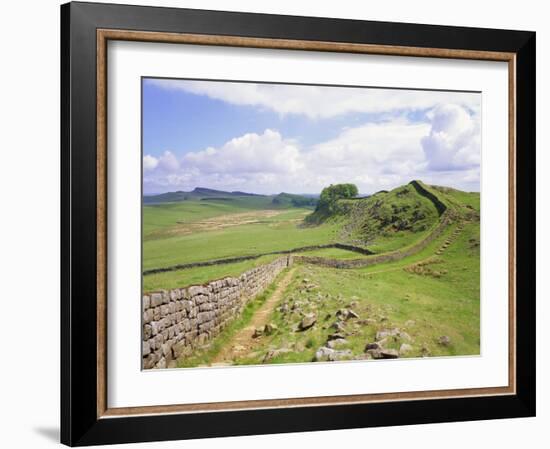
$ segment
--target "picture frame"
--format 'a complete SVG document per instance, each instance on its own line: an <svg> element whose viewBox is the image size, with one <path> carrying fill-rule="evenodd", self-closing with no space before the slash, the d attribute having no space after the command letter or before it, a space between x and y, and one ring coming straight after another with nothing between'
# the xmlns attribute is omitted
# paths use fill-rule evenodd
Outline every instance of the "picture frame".
<svg viewBox="0 0 550 449"><path fill-rule="evenodd" d="M305 17L72 2L61 6L61 413L61 443L74 446L355 428L535 416L535 103L535 36L534 32ZM107 44L114 41L151 42L167 44L304 51L506 62L509 74L508 139L508 202L509 297L508 302L508 386L463 389L236 401L112 408L108 407L107 328L109 313L107 305L107 215L109 198L107 180Z"/></svg>

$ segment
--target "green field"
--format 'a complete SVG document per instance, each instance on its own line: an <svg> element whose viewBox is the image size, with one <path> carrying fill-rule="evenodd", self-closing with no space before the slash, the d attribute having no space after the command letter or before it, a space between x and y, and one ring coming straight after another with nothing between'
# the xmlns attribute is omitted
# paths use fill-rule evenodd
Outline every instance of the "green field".
<svg viewBox="0 0 550 449"><path fill-rule="evenodd" d="M171 223L163 228L159 226L153 231L144 234L143 251L143 270L159 268L188 263L285 250L298 247L328 243L335 240L337 233L337 225L328 225L306 228L298 225L311 210L299 208L275 210L250 208L244 212L240 207L232 209L223 203L218 210L217 219L222 220L235 220L223 228L210 227L205 218L215 218L207 215L220 205L210 203L204 206L193 201L179 205L176 212L172 211ZM160 206L156 207L146 206L144 210L144 223L151 223ZM206 224L201 228L200 224L195 231L193 225L198 223ZM278 215L262 216L265 212ZM180 226L175 222L185 220ZM192 226L193 232L186 232ZM240 220L245 213L245 220Z"/></svg>
<svg viewBox="0 0 550 449"><path fill-rule="evenodd" d="M270 262L280 255L270 253L309 246L342 243L365 247L379 255L409 248L429 236L440 224L442 212L451 218L443 233L425 248L398 261L381 263L363 268L343 269L296 263L290 272L292 279L283 292L277 290L277 281L247 306L243 314L213 341L178 364L183 367L210 365L230 345L232 336L250 324L256 310L275 292L283 296L269 318L277 332L253 340L246 354L231 360L231 364L309 362L335 331L332 327L339 309L352 309L359 317L345 322L345 342L337 350L348 351L346 358L365 359L365 344L374 341L378 331L397 329L406 337L394 336L385 342L385 348L398 350L409 345L401 357L408 357L479 354L479 288L480 284L479 247L479 194L423 184L424 194L409 184L387 192L382 192L363 199L338 200L330 214L320 214L302 197L288 195L270 196L192 197L181 201L143 205L143 270L173 267L177 265L254 255L255 259L206 266L177 269L143 276L143 292L149 292L200 284L230 276L237 276L254 267ZM361 253L335 248L299 250L295 254L341 260L369 258ZM298 332L297 327L304 316L314 313L318 322L307 331ZM449 340L441 344L441 337Z"/></svg>

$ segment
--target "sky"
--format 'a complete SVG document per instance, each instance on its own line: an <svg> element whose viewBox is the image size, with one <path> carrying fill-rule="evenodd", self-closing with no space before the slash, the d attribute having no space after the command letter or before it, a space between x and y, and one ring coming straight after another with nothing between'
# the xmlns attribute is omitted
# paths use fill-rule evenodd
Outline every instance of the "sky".
<svg viewBox="0 0 550 449"><path fill-rule="evenodd" d="M317 194L327 185L339 183L355 183L362 194L369 194L384 189L390 189L417 179L432 184L448 186L468 191L479 191L481 144L481 93L278 84L144 78L143 83L143 189L145 195L179 190L188 191L198 187L265 194L275 194L280 192Z"/></svg>

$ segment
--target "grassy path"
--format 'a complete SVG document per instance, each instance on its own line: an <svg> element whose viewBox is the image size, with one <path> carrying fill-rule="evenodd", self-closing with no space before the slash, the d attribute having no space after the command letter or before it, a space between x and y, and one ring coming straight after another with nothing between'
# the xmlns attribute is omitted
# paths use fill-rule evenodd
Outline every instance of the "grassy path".
<svg viewBox="0 0 550 449"><path fill-rule="evenodd" d="M256 344L253 334L256 328L262 327L268 324L270 317L275 307L282 298L285 290L291 281L296 268L291 268L281 280L278 284L276 289L273 293L258 310L247 325L236 333L233 337L219 352L212 361L212 365L218 365L231 364L233 360L241 356L250 352Z"/></svg>

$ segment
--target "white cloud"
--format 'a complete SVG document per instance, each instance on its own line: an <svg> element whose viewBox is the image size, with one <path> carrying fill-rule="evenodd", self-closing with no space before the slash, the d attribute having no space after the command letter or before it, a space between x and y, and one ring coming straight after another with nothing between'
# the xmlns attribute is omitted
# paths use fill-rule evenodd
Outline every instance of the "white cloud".
<svg viewBox="0 0 550 449"><path fill-rule="evenodd" d="M423 138L421 142L428 162L428 168L437 171L463 170L478 166L480 162L480 151L481 145L480 134L479 117L470 115L463 107L455 104L438 105L431 113L431 129L429 135Z"/></svg>
<svg viewBox="0 0 550 449"><path fill-rule="evenodd" d="M342 130L335 138L305 148L297 141L286 138L278 131L267 129L262 134L250 133L232 139L218 147L209 147L200 151L186 153L179 162L172 153L166 152L159 158L157 167L149 171L144 179L145 191L188 190L201 186L224 190L239 190L257 193L277 193L283 191L299 193L313 193L332 183L355 182L362 193L370 193L382 189L389 189L416 179L422 179L429 183L453 186L467 190L479 190L479 117L456 105L435 107L430 114L430 123L414 123L402 118L384 122L370 123Z"/></svg>
<svg viewBox="0 0 550 449"><path fill-rule="evenodd" d="M268 129L262 134L249 133L231 140L219 148L210 147L202 151L187 153L183 159L183 165L194 167L206 174L220 173L218 174L237 173L248 174L257 173L286 174L295 172L301 167L300 158L300 153L293 140L283 139L279 132Z"/></svg>
<svg viewBox="0 0 550 449"><path fill-rule="evenodd" d="M165 151L162 155L158 160L158 164L159 168L167 172L176 172L180 168L180 164L176 156L170 151Z"/></svg>
<svg viewBox="0 0 550 449"><path fill-rule="evenodd" d="M453 102L475 111L479 110L479 93L442 92L434 91L363 88L342 88L336 89L331 87L315 86L247 83L153 79L148 79L147 83L166 89L183 91L200 95L237 105L255 106L271 110L282 116L291 114L304 115L311 119L329 118L350 113L387 113L408 110L419 110L432 108L442 103Z"/></svg>
<svg viewBox="0 0 550 449"><path fill-rule="evenodd" d="M150 155L145 155L143 158L143 170L146 171L150 171L155 169L158 165L158 159Z"/></svg>

